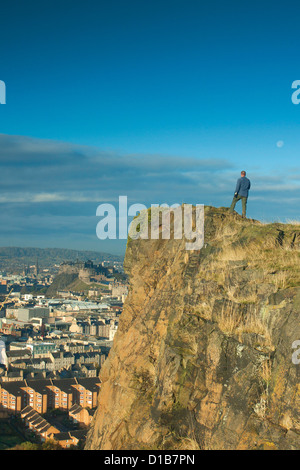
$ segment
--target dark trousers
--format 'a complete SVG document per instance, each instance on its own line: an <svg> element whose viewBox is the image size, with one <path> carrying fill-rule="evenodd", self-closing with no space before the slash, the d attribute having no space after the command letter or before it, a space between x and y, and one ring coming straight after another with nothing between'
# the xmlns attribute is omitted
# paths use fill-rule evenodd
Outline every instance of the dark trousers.
<svg viewBox="0 0 300 470"><path fill-rule="evenodd" d="M233 197L233 199L230 208L230 212L233 212L236 204L239 200L242 200L242 215L245 216L246 216L247 199L248 199L247 197L238 195L237 197Z"/></svg>

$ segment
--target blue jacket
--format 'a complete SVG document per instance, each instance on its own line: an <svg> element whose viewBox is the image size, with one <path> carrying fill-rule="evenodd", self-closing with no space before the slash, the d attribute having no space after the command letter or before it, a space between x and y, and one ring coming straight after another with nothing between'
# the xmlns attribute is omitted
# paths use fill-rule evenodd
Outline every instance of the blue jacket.
<svg viewBox="0 0 300 470"><path fill-rule="evenodd" d="M237 181L235 192L239 194L238 195L246 197L248 197L248 192L251 186L250 180L247 177L243 176L245 177L240 177Z"/></svg>

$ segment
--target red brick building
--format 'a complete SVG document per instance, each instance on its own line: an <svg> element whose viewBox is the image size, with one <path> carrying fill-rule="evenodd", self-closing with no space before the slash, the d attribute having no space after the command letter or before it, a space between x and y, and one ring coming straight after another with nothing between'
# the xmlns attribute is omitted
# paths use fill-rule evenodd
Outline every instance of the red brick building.
<svg viewBox="0 0 300 470"><path fill-rule="evenodd" d="M26 406L30 406L41 415L51 409L59 409L65 411L69 411L75 403L85 408L93 408L97 406L97 398L100 388L100 381L98 377L91 377L87 378L57 379L39 379L25 380L10 382L0 382L0 409L14 414L19 414Z"/></svg>

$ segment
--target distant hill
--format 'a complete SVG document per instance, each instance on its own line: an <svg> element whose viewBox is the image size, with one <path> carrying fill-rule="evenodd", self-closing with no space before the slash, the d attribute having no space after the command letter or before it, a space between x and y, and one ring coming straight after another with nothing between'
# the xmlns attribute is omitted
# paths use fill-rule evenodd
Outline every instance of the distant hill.
<svg viewBox="0 0 300 470"><path fill-rule="evenodd" d="M124 257L107 253L92 251L84 251L59 248L43 248L21 247L0 247L0 269L6 269L10 268L15 269L29 265L35 264L38 259L39 268L47 268L55 264L59 264L65 261L74 261L78 260L83 261L91 260L96 263L100 263L103 261L115 261L122 262Z"/></svg>
<svg viewBox="0 0 300 470"><path fill-rule="evenodd" d="M77 281L78 281L78 274L73 273L73 274L62 273L55 276L54 280L50 286L47 291L47 296L51 296L56 295L59 290L72 290L71 285ZM86 290L84 289L89 287L85 285L79 290Z"/></svg>

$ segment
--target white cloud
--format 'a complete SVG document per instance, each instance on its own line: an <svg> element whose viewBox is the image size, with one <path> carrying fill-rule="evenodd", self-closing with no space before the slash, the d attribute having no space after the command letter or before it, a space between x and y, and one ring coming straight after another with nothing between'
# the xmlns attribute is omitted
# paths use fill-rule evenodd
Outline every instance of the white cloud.
<svg viewBox="0 0 300 470"><path fill-rule="evenodd" d="M230 205L236 182L240 174L240 164L219 158L193 158L181 156L145 155L140 154L130 155L72 144L17 136L0 135L0 190L2 241L4 236L10 241L13 236L23 240L22 236L41 238L53 246L53 237L72 237L73 247L76 242L75 237L96 237L95 230L97 220L95 216L97 206L103 202L118 203L119 195L127 195L129 204L138 203L149 205L153 203L198 203L207 205L226 206ZM287 168L284 174L280 171L269 173L248 167L247 173L252 183L248 206L254 218L259 218L263 211L267 211L269 216L296 218L298 214L300 181L299 180L300 168Z"/></svg>

